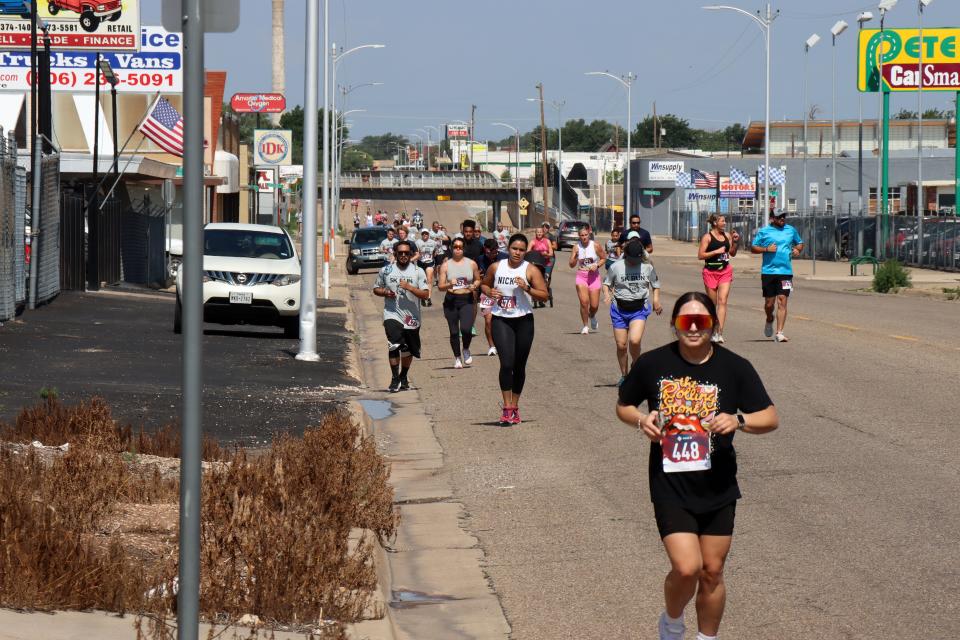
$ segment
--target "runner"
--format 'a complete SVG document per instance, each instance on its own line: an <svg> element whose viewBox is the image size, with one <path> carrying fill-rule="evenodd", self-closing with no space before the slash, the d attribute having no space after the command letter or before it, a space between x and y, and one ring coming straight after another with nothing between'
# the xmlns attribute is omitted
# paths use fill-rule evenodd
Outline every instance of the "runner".
<svg viewBox="0 0 960 640"><path fill-rule="evenodd" d="M476 228L476 222L472 219L467 219L462 222L461 229L465 243L464 250L464 256L478 262L483 252L483 240Z"/></svg>
<svg viewBox="0 0 960 640"><path fill-rule="evenodd" d="M419 259L419 253L417 245L409 238L409 232L407 228L401 225L397 230L396 234L399 241L404 242L410 242L412 247L413 247L414 253L412 260L415 264Z"/></svg>
<svg viewBox="0 0 960 640"><path fill-rule="evenodd" d="M370 227L374 226L373 217L368 209L365 220L365 226Z"/></svg>
<svg viewBox="0 0 960 640"><path fill-rule="evenodd" d="M360 223L361 221L359 212L354 212L353 221L355 229L360 227Z"/></svg>
<svg viewBox="0 0 960 640"><path fill-rule="evenodd" d="M391 227L386 230L387 236L380 244L379 249L381 254L383 254L386 261L390 263L394 263L394 246L400 241L396 238L394 230Z"/></svg>
<svg viewBox="0 0 960 640"><path fill-rule="evenodd" d="M628 233L625 235L621 234L620 241L621 245L633 238L632 233L636 233L643 243L644 248L648 254L653 254L653 245L651 236L649 232L641 227L641 219L640 215L635 213L630 215Z"/></svg>
<svg viewBox="0 0 960 640"><path fill-rule="evenodd" d="M765 300L764 307L766 320L763 334L767 337L773 336L776 342L787 342L788 338L784 335L783 331L787 315L787 302L793 286L792 258L800 256L804 245L800 236L794 227L786 224L786 212L771 212L770 223L756 232L750 252L764 255L761 270L762 291ZM774 309L776 305L776 330L774 333Z"/></svg>
<svg viewBox="0 0 960 640"><path fill-rule="evenodd" d="M415 300L423 300L430 295L423 270L410 262L414 252L410 241L399 241L394 248L395 264L389 264L380 269L373 293L384 298L384 327L388 343L389 360L392 376L388 390L393 393L410 388L408 374L413 358L421 356L420 325L420 304Z"/></svg>
<svg viewBox="0 0 960 640"><path fill-rule="evenodd" d="M603 286L605 303L610 305L610 314L616 347L617 357L621 373L618 386L622 385L628 373L628 346L631 363L635 363L641 352L641 343L645 328L645 323L652 310L659 316L662 311L660 300L660 283L655 269L642 246L642 241L635 239L627 243L624 248L624 258L614 263L608 270ZM611 291L613 299L611 304Z"/></svg>
<svg viewBox="0 0 960 640"><path fill-rule="evenodd" d="M607 256L605 263L605 268L609 271L610 267L616 262L622 259L622 246L620 242L620 238L622 234L622 228L616 227L611 232L611 238L605 244L605 249Z"/></svg>
<svg viewBox="0 0 960 640"><path fill-rule="evenodd" d="M540 253L544 259L544 276L549 290L551 283L552 272L554 263L555 253L552 243L547 236L545 228L541 226L535 230L535 238L530 244L530 250ZM534 301L534 308L541 308L545 306L545 302Z"/></svg>
<svg viewBox="0 0 960 640"><path fill-rule="evenodd" d="M441 225L440 225L439 221L435 220L431 225L430 231L432 239L439 241L439 237L441 233L442 229Z"/></svg>
<svg viewBox="0 0 960 640"><path fill-rule="evenodd" d="M580 333L584 335L589 334L590 330L596 331L598 327L596 316L599 306L601 283L599 269L605 258L604 250L596 241L591 239L592 228L587 224L578 231L579 243L572 248L569 266L577 269L576 281L576 289L580 304L580 314L583 326Z"/></svg>
<svg viewBox="0 0 960 640"><path fill-rule="evenodd" d="M481 287L484 294L495 301L492 311L493 336L500 360L499 383L503 400L503 409L499 422L500 426L520 425L519 402L525 381L525 367L534 339L534 321L530 298L545 302L548 295L546 284L540 270L523 260L528 246L527 238L522 234L514 234L508 241L509 258L495 263L486 272Z"/></svg>
<svg viewBox="0 0 960 640"><path fill-rule="evenodd" d="M724 343L723 330L725 324L729 294L733 279L733 269L729 259L737 254L740 235L735 231L728 235L725 231L725 217L717 214L711 214L708 219L710 230L701 238L697 258L705 261L702 275L706 292L716 306L719 322L712 335L713 342Z"/></svg>
<svg viewBox="0 0 960 640"><path fill-rule="evenodd" d="M431 238L429 230L425 229L421 233L421 239L417 241L417 251L419 258L417 264L420 268L424 270L427 278L427 288L432 291L434 280L435 257L437 246L435 241ZM422 306L432 306L432 296L422 301Z"/></svg>
<svg viewBox="0 0 960 640"><path fill-rule="evenodd" d="M497 242L499 251L506 252L508 240L509 240L510 234L504 227L502 221L497 221L496 230L493 235Z"/></svg>
<svg viewBox="0 0 960 640"><path fill-rule="evenodd" d="M410 239L410 234L407 230L407 228L402 226L397 228L396 233L397 242L409 242L411 247L413 247L413 257L410 261L416 264L420 254L417 250L417 246L415 242Z"/></svg>
<svg viewBox="0 0 960 640"><path fill-rule="evenodd" d="M541 224L544 234L551 243L551 245L555 252L559 250L557 244L557 237L551 233L551 227L550 223L545 221Z"/></svg>
<svg viewBox="0 0 960 640"><path fill-rule="evenodd" d="M449 239L446 232L437 220L432 223L431 238L436 242L436 264L439 268L448 257L448 253Z"/></svg>
<svg viewBox="0 0 960 640"><path fill-rule="evenodd" d="M450 241L445 229L441 226L439 234L434 234L434 238L437 244L436 249L436 254L435 259L438 266L443 264L449 257L450 253L450 249L449 245Z"/></svg>
<svg viewBox="0 0 960 640"><path fill-rule="evenodd" d="M480 294L474 313L475 320L478 310L483 315L485 334L488 346L487 356L497 355L492 330L492 318L491 311L494 303L492 299ZM492 265L508 258L508 253L499 251L497 241L493 238L488 238L483 244L483 253L477 262L481 278L483 278ZM472 335L476 335L475 328Z"/></svg>
<svg viewBox="0 0 960 640"><path fill-rule="evenodd" d="M447 292L443 302L443 312L448 324L451 347L455 356L454 369L461 369L465 365L472 365L473 359L469 350L472 339L472 323L474 316L474 294L480 285L481 278L477 263L463 256L464 241L460 238L452 243L452 256L439 267L439 289Z"/></svg>
<svg viewBox="0 0 960 640"><path fill-rule="evenodd" d="M659 533L672 567L664 583L665 609L659 620L659 639L682 640L685 629L683 619L685 605L695 596L699 640L712 640L717 637L726 599L723 569L731 545L737 500L741 497L736 477L737 465L733 445L734 431L760 435L778 428L778 415L754 367L747 360L709 341L718 320L713 302L701 291L682 294L673 308L672 321L678 340L640 356L620 389L616 415L622 422L638 428L651 442L648 468L650 492ZM646 401L648 414L642 413L638 407Z"/></svg>
<svg viewBox="0 0 960 640"><path fill-rule="evenodd" d="M461 231L460 236L464 241L464 256L473 260L479 264L484 253L483 246L483 240L479 232L476 228L476 223L473 219L467 218L461 224ZM474 300L474 324L480 306L477 303L479 299L479 294L475 291ZM477 335L475 325L472 329L472 335Z"/></svg>

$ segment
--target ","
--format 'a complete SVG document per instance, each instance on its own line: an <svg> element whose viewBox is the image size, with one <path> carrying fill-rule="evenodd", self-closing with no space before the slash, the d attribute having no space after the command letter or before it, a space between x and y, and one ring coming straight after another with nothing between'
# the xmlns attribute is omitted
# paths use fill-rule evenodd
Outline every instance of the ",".
<svg viewBox="0 0 960 640"><path fill-rule="evenodd" d="M285 230L277 226L228 223L213 223L205 226L203 236L203 321L231 324L277 325L283 328L285 337L297 338L299 334L300 287L301 271L300 262L291 239ZM182 309L183 271L182 267L177 271L174 333L180 333L182 329Z"/></svg>

